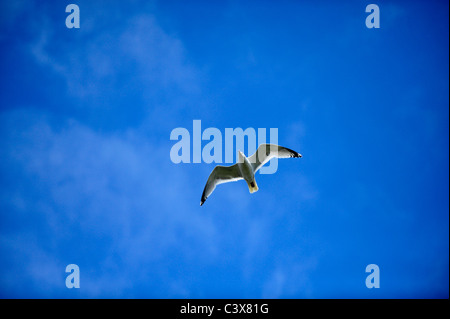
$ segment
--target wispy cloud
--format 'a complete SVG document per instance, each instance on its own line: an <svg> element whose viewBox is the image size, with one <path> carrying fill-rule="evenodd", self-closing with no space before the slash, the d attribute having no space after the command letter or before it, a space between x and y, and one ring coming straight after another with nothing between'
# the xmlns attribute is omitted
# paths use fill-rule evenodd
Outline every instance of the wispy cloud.
<svg viewBox="0 0 450 319"><path fill-rule="evenodd" d="M214 255L214 242L215 226L209 216L201 216L192 210L188 219L185 207L191 207L190 198L195 192L184 187L189 184L185 175L173 176L172 167L162 146L147 143L135 132L129 132L125 137L97 133L75 121L70 121L60 129L55 129L49 122L49 116L36 115L30 118L28 110L19 110L2 114L1 123L4 130L2 136L2 173L12 168L17 173L8 177L15 180L14 186L2 193L2 209L10 218L36 223L40 227L25 230L41 250L43 255L36 255L36 249L17 252L17 264L29 259L41 266L48 263L39 260L51 256L62 256L58 262L68 264L79 259L83 263L85 253L95 259L101 269L92 274L92 281L85 280L85 290L92 290L92 296L106 293L108 285L98 283L102 268L107 267L114 255L119 256L113 278L110 274L104 280L114 281L116 289L120 291L117 281L126 285L128 276L133 272L144 275L149 264L156 265L159 260L169 258L170 251L180 251L187 254ZM50 264L37 274L39 266L28 274L30 282L46 279L50 285L56 285L54 267L49 271ZM9 234L2 234L3 252L14 250L10 245L18 245L15 241L8 240ZM81 236L85 240L80 243L70 241ZM28 124L16 126L18 120ZM17 231L21 231L21 226L17 224ZM66 243L69 251L64 253ZM159 266L155 271L164 271ZM160 192L166 194L162 198Z"/></svg>
<svg viewBox="0 0 450 319"><path fill-rule="evenodd" d="M30 44L30 50L37 62L46 66L61 76L67 84L69 94L76 97L85 98L92 102L108 93L114 97L131 91L133 86L138 87L144 99L150 100L162 92L169 94L189 94L199 90L195 68L189 64L184 55L184 50L180 41L164 32L159 26L151 13L139 13L124 19L123 24L117 27L104 30L103 32L93 31L71 38L71 41L59 41L61 36L52 23L45 23L39 30L38 37ZM125 90L115 91L118 86L123 86ZM58 48L53 44L58 40ZM89 102L89 107L96 107Z"/></svg>
<svg viewBox="0 0 450 319"><path fill-rule="evenodd" d="M313 286L310 278L316 267L317 263L317 257L308 257L301 262L291 263L285 263L277 265L264 284L263 291L263 298L311 298L313 295Z"/></svg>

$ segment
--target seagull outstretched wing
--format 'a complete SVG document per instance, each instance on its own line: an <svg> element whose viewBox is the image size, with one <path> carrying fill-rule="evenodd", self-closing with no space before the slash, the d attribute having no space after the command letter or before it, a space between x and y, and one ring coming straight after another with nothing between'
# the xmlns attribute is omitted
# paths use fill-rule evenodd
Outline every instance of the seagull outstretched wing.
<svg viewBox="0 0 450 319"><path fill-rule="evenodd" d="M271 159L275 157L280 158L296 158L302 157L302 155L292 150L278 145L272 144L261 144L253 155L248 158L251 165L252 165L253 171L255 173L266 163Z"/></svg>
<svg viewBox="0 0 450 319"><path fill-rule="evenodd" d="M211 173L208 179L203 192L201 199L200 205L202 205L214 190L216 185L228 182L235 181L242 179L241 173L237 163L231 166L216 166Z"/></svg>

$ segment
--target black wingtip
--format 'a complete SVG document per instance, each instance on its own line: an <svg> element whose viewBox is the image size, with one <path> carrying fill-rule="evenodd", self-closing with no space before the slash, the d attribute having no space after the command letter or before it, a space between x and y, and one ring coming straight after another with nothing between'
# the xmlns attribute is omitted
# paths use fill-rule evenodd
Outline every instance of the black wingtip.
<svg viewBox="0 0 450 319"><path fill-rule="evenodd" d="M287 148L284 149L288 150L291 154L290 158L291 157L296 158L301 158L302 156L301 154L291 149Z"/></svg>

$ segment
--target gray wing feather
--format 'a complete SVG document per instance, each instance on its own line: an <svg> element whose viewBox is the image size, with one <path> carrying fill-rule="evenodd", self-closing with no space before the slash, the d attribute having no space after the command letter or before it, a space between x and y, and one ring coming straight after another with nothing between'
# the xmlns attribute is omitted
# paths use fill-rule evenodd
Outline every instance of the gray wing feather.
<svg viewBox="0 0 450 319"><path fill-rule="evenodd" d="M272 144L261 144L253 155L249 157L249 162L251 163L254 173L255 173L266 163L271 159L275 157L280 158L297 158L302 157L302 155L292 150L278 145Z"/></svg>
<svg viewBox="0 0 450 319"><path fill-rule="evenodd" d="M228 182L236 181L242 179L241 173L239 169L238 164L235 164L231 166L216 166L211 173L208 179L203 192L200 205L202 205L214 190L217 185Z"/></svg>

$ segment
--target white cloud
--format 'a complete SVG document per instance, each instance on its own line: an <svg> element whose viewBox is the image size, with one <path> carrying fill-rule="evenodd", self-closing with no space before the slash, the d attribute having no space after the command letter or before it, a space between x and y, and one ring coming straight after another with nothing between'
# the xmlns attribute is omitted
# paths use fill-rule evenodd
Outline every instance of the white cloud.
<svg viewBox="0 0 450 319"><path fill-rule="evenodd" d="M313 285L309 278L316 267L317 263L317 257L308 257L299 262L285 262L276 266L272 273L266 281L263 288L263 294L262 298L311 298L313 291Z"/></svg>
<svg viewBox="0 0 450 319"><path fill-rule="evenodd" d="M105 93L119 96L122 91L116 91L116 87L125 86L129 90L133 87L140 90L144 99L150 99L162 91L167 93L190 94L199 90L196 72L195 68L186 60L182 43L176 38L169 35L160 28L152 14L137 14L124 20L122 25L107 29L93 29L78 36L70 37L71 41L60 39L52 24L43 23L36 38L30 44L30 52L38 63L48 67L63 78L67 84L68 92L72 96L90 100L89 107L94 107L92 99L104 97ZM129 79L133 82L122 82ZM57 48L54 43L59 43Z"/></svg>
<svg viewBox="0 0 450 319"><path fill-rule="evenodd" d="M9 133L2 137L6 143L2 153L7 162L13 162L20 175L16 177L18 184L25 184L25 189L13 188L5 192L3 205L8 214L20 213L27 222L36 221L42 227L26 231L37 241L43 256L61 256L62 245L73 237L91 238L95 246L99 244L98 259L101 267L107 265L112 253L121 257L113 270L115 277L104 278L101 271L93 271L92 280L84 282L85 292L92 288L92 295L108 292L108 280L114 282L118 293L127 287L127 278L131 272L146 273L145 268L167 258L170 251L179 251L186 255L190 254L207 257L215 255L215 240L216 230L211 216L202 216L199 211L189 210L191 197L200 197L194 189L185 189L189 184L187 175L174 175L172 171L173 165L161 145L149 144L134 131L124 136L98 133L76 122L65 125L59 130L51 126L48 116L37 116L35 120L27 118L28 111L3 112L0 123ZM55 267L43 269L38 275L35 271L43 262L35 249L20 253L27 260L33 259L30 281L42 281L44 276L54 286ZM10 125L20 120L28 122L27 126L16 130ZM83 247L76 248L70 243L75 255L83 260ZM3 250L15 242L3 237ZM76 263L76 260L60 260L61 264ZM100 237L107 241L106 245L95 243Z"/></svg>

